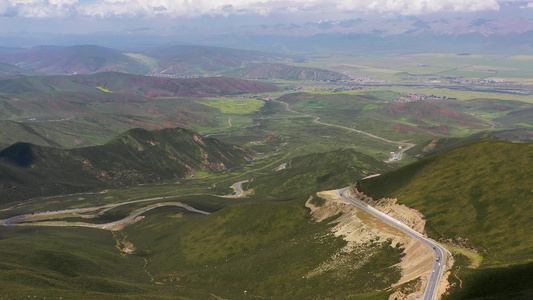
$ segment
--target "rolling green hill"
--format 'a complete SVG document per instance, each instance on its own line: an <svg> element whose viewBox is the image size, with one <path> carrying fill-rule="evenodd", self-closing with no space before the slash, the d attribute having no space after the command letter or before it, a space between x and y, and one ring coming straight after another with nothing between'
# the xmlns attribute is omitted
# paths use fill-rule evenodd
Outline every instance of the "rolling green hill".
<svg viewBox="0 0 533 300"><path fill-rule="evenodd" d="M217 110L201 104L203 100L196 98L149 98L141 96L99 92L42 92L34 93L0 95L0 125L0 149L17 142L26 142L46 146L68 148L101 145L127 130L140 127L147 129L158 129L174 127L215 126L217 119L213 118L218 114Z"/></svg>
<svg viewBox="0 0 533 300"><path fill-rule="evenodd" d="M33 72L25 70L21 68L12 65L1 63L0 64L0 79L2 78L6 78L23 75L31 75L34 73Z"/></svg>
<svg viewBox="0 0 533 300"><path fill-rule="evenodd" d="M215 78L177 79L137 76L118 73L100 73L91 75L51 76L25 76L0 80L0 149L16 142L26 142L49 146L66 148L95 145L100 145L129 129L140 127L148 129L159 129L179 126L188 128L218 125L218 110L201 104L204 100L192 97L219 96L226 96L274 91L279 90L276 86L252 81L219 77ZM224 105L223 99L220 103Z"/></svg>
<svg viewBox="0 0 533 300"><path fill-rule="evenodd" d="M3 258L0 264L0 298L9 299L35 298L42 299L138 299L162 299L160 295L150 282L149 278L142 268L144 262L141 257L124 256L116 247L117 240L111 232L82 228L14 228L0 227L0 252Z"/></svg>
<svg viewBox="0 0 533 300"><path fill-rule="evenodd" d="M164 97L177 96L184 97L195 96L199 97L205 96L271 92L279 90L275 86L259 82L220 77L212 78L201 78L179 79L142 76L111 72L86 75L58 76L35 76L0 80L0 93L15 94L30 92L51 92L55 91L116 93L138 95L149 97Z"/></svg>
<svg viewBox="0 0 533 300"><path fill-rule="evenodd" d="M347 76L340 73L316 68L310 68L287 65L295 59L285 55L255 51L206 46L181 45L157 47L136 53L126 53L113 49L92 45L78 45L69 47L53 46L40 46L27 49L13 49L4 53L0 52L0 62L18 66L20 71L6 69L8 65L0 65L0 75L8 71L12 74L26 75L32 73L50 75L92 74L104 72L117 72L133 74L153 74L165 76L195 76L199 75L226 76L247 79L313 80L318 81L335 81L341 79L347 79Z"/></svg>
<svg viewBox="0 0 533 300"><path fill-rule="evenodd" d="M89 74L110 71L133 73L145 73L149 71L147 67L138 61L123 54L117 50L94 45L78 45L76 46L63 47L57 46L40 46L31 48L26 50L8 54L0 55L0 62L8 63L19 67L26 70L41 74L53 75L68 74Z"/></svg>
<svg viewBox="0 0 533 300"><path fill-rule="evenodd" d="M302 197L321 191L334 189L350 185L354 181L376 173L382 173L392 169L391 166L368 155L356 151L352 149L343 149L324 153L318 153L302 156L286 161L283 169L256 178L247 186L254 189L255 193L261 197L267 197L275 199Z"/></svg>
<svg viewBox="0 0 533 300"><path fill-rule="evenodd" d="M533 170L533 144L515 144L503 142L485 141L463 146L444 153L438 154L387 173L382 176L358 182L358 189L376 199L384 197L398 198L399 202L421 211L427 218L426 230L430 236L440 241L454 244L473 249L483 256L483 263L479 269L470 269L463 264L457 274L463 281L465 288L452 290L450 299L496 297L513 294L525 296L533 294L533 283L530 277L515 282L511 279L520 273L533 271L533 240L530 236L533 210ZM492 274L502 281L496 286L490 284L495 280L488 280L485 274ZM458 281L451 276L452 281Z"/></svg>
<svg viewBox="0 0 533 300"><path fill-rule="evenodd" d="M302 80L315 81L337 81L350 78L348 76L341 73L315 68L301 67L282 64L248 64L233 72L225 72L229 76L248 79L272 79L298 81Z"/></svg>
<svg viewBox="0 0 533 300"><path fill-rule="evenodd" d="M159 69L162 74L179 74L183 75L206 74L216 74L229 72L241 69L243 64L254 63L280 62L288 59L286 55L275 54L257 51L242 50L218 47L187 45L176 45L174 46L158 47L147 51L143 54L149 57L155 58L158 62Z"/></svg>
<svg viewBox="0 0 533 300"><path fill-rule="evenodd" d="M60 227L0 227L0 254L4 258L0 263L0 297L12 299L31 297L90 299L205 299L211 298L246 299L253 296L281 299L386 299L394 291L388 287L401 278L401 271L396 265L403 257L403 249L387 240L375 240L359 244L352 250L343 249L347 242L331 233L330 228L335 225L338 215L317 223L304 205L305 198L297 201L270 203L243 203L229 206L207 216L190 213L180 208L159 208L144 214L144 219L118 232L95 229ZM337 259L347 263L333 263Z"/></svg>
<svg viewBox="0 0 533 300"><path fill-rule="evenodd" d="M195 298L204 298L208 295L228 299L245 299L252 297L283 299L387 299L389 291L385 291L390 283L399 279L399 270L392 266L402 257L402 250L386 241L375 242L359 246L362 251L353 251L346 255L345 259L354 263L341 264L315 276L309 276L309 272L329 261L345 244L342 238L333 236L328 229L336 223L334 217L319 223L313 220L304 204L306 198L297 201L270 203L245 203L233 205L205 217L167 213L166 216L150 217L125 229L125 233L136 248L136 253L147 260L146 268L163 287L178 286L183 293L199 293Z"/></svg>
<svg viewBox="0 0 533 300"><path fill-rule="evenodd" d="M98 188L114 186L128 186L186 177L191 175L193 171L222 171L238 166L249 159L249 152L243 148L223 144L214 139L202 137L192 131L180 128L149 131L142 129L133 129L119 136L105 145L72 149L58 149L33 145L26 143L17 143L0 151L0 166L1 197L3 203L22 200L39 195L49 195L91 190Z"/></svg>
<svg viewBox="0 0 533 300"><path fill-rule="evenodd" d="M429 101L395 102L400 98L401 94L389 92L373 93L360 92L355 94L347 93L295 93L282 96L279 100L288 103L294 110L315 115L321 117L321 121L355 128L394 140L407 139L413 139L420 142L430 136L465 136L477 130L485 129L490 127L471 115L445 108L437 102Z"/></svg>

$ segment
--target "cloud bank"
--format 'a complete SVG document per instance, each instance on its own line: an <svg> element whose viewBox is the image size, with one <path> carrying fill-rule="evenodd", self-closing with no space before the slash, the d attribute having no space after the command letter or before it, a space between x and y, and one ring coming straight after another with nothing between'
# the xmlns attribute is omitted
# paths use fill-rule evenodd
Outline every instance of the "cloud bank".
<svg viewBox="0 0 533 300"><path fill-rule="evenodd" d="M443 12L469 12L493 10L499 10L501 3L514 2L510 0L0 0L0 16L5 17L46 18L91 17L95 18L166 17L176 18L209 15L215 16L242 15L267 15L274 14L311 12L316 13L344 13L348 12L408 15L419 15ZM533 4L525 1L519 1L532 8Z"/></svg>

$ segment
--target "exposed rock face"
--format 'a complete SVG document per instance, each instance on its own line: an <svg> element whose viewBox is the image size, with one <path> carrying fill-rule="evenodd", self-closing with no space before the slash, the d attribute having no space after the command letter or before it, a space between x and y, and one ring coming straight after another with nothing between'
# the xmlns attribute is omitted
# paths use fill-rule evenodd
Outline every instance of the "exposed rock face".
<svg viewBox="0 0 533 300"><path fill-rule="evenodd" d="M357 268L362 265L371 257L372 253L368 246L369 242L380 240L392 240L392 245L400 244L404 249L405 255L398 267L402 269L402 278L396 283L394 287L418 278L420 283L406 293L404 290L392 295L396 297L401 296L400 299L411 299L422 294L424 290L426 281L431 272L433 261L433 253L429 247L415 239L408 236L401 231L357 208L340 197L336 191L317 192L317 196L325 200L324 204L319 206L312 204L313 196L307 201L306 205L311 211L312 216L317 222L321 222L332 216L340 215L335 221L336 225L332 229L332 233L336 236L342 236L348 245L332 256L331 260L324 263L306 275L311 277L327 271L346 268L346 253L366 253L366 255L357 255L362 258L355 263L351 261L351 268ZM384 208L401 216L407 217L412 215L417 220L414 224L422 230L425 223L420 213L409 208L398 205L390 200Z"/></svg>
<svg viewBox="0 0 533 300"><path fill-rule="evenodd" d="M424 228L426 223L425 216L420 212L414 209L410 208L403 204L397 204L397 199L389 198L382 198L377 201L361 192L357 188L355 183L350 189L349 192L352 197L359 199L371 205L375 208L389 215L414 229L415 230L423 234L426 233Z"/></svg>

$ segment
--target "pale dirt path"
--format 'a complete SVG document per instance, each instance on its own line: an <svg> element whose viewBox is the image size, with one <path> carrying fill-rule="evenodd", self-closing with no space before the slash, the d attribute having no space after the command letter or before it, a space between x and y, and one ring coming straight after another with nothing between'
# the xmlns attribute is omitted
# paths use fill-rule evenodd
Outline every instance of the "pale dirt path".
<svg viewBox="0 0 533 300"><path fill-rule="evenodd" d="M70 226L79 227L97 228L115 231L120 230L142 219L141 214L156 208L164 206L174 206L181 207L192 212L204 214L211 214L208 212L202 211L183 203L177 202L162 202L153 204L136 210L123 219L103 224L95 224L79 222L50 221L40 222L38 220L47 220L51 217L62 218L69 216L88 218L93 218L99 216L109 209L119 206L129 204L150 201L166 199L166 197L153 198L106 205L76 209L70 209L32 214L26 214L12 217L3 221L2 226L49 226L66 227ZM95 211L102 210L94 215L80 215L78 213ZM22 223L26 221L34 221L31 223Z"/></svg>
<svg viewBox="0 0 533 300"><path fill-rule="evenodd" d="M399 282L393 286L397 286L417 278L421 278L423 284L420 285L420 289L407 297L398 299L414 299L421 296L426 285L425 283L431 272L434 260L433 253L429 247L416 239L410 237L398 229L363 211L358 209L354 206L346 201L335 191L323 191L316 194L327 201L323 206L317 207L308 201L305 206L310 208L313 216L318 222L342 212L342 216L336 221L340 222L332 229L334 236L341 236L348 242L347 249L354 248L356 244L360 244L368 241L378 236L384 239L393 238L393 245L400 242L403 246L405 255L398 266L402 269L402 277Z"/></svg>
<svg viewBox="0 0 533 300"><path fill-rule="evenodd" d="M398 145L402 147L402 150L396 153L389 158L386 162L388 163L401 160L403 157L403 153L415 146L415 144L390 140L361 130L340 125L326 123L319 121L320 117L315 116L300 112L292 110L288 103L276 100L271 100L283 104L287 111L297 114L303 115L304 116L313 118L314 123L326 126L339 128L350 131L366 135L372 138L384 141L388 143Z"/></svg>

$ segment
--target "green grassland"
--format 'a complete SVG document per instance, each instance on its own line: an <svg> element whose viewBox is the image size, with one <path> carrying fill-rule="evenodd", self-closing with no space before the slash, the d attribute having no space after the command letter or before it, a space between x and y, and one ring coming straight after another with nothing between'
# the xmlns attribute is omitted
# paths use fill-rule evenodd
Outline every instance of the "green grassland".
<svg viewBox="0 0 533 300"><path fill-rule="evenodd" d="M524 240L530 219L526 212L533 210L529 183L533 182L533 175L528 167L533 159L532 144L514 144L502 142L479 142L473 144L457 148L448 152L433 156L391 172L378 178L366 180L359 183L363 191L376 198L387 197L397 197L399 201L423 212L428 220L427 228L431 236L440 239L453 239L468 238L468 245L477 248L485 258L485 264L504 264L514 261L523 261L531 257L531 240ZM507 246L514 241L518 244L511 247Z"/></svg>
<svg viewBox="0 0 533 300"><path fill-rule="evenodd" d="M334 219L318 223L312 222L307 209L303 207L304 200L279 203L249 203L233 205L207 217L187 215L162 215L158 218L148 218L126 229L127 238L137 247L136 253L147 259L147 268L157 281L164 286L176 286L185 293L192 291L206 295L212 294L222 298L241 299L249 296L299 299L312 298L356 299L362 296L370 296L375 299L386 299L389 292L382 292L390 283L399 278L398 270L390 266L401 257L401 250L386 242L360 246L366 248L371 257L361 268L356 269L347 264L340 269L334 268L320 275L310 277L305 275L322 263L330 259L331 254L339 250L345 242L327 233ZM352 252L345 259L356 261L362 259ZM331 290L331 284L337 287Z"/></svg>
<svg viewBox="0 0 533 300"><path fill-rule="evenodd" d="M390 90L401 93L420 93L428 95L434 95L440 97L445 97L452 98L460 100L483 99L510 100L515 101L519 101L529 103L533 103L533 97L530 95L526 95L513 93L503 92L497 92L496 90L486 91L470 91L454 89L440 88L415 88L395 87Z"/></svg>
<svg viewBox="0 0 533 300"><path fill-rule="evenodd" d="M446 110L439 104L432 101L427 101L404 103L391 103L387 102L394 93L389 92L384 94L382 93L351 95L351 93L320 94L314 93L306 93L292 94L281 97L280 100L290 104L295 110L321 117L321 121L344 126L371 133L395 141L408 140L418 142L428 138L428 135L441 135L464 136L473 132L491 127L469 115L456 113ZM376 98L383 94L384 98ZM465 127L469 130L464 132Z"/></svg>
<svg viewBox="0 0 533 300"><path fill-rule="evenodd" d="M507 81L526 83L531 83L533 62L526 57L518 56L488 55L478 55L474 54L466 55L437 53L400 54L390 53L386 55L381 54L375 55L366 53L359 56L350 55L346 56L338 55L333 57L329 57L310 60L306 63L298 65L316 67L363 76L371 76L378 80L386 80L390 82L403 84L414 80L406 79L406 75L427 81L438 76L450 76L477 79L503 79Z"/></svg>
<svg viewBox="0 0 533 300"><path fill-rule="evenodd" d="M224 114L248 114L259 111L265 102L255 99L242 99L220 98L208 98L198 102L217 109Z"/></svg>
<svg viewBox="0 0 533 300"><path fill-rule="evenodd" d="M135 59L140 62L146 66L151 70L157 70L158 68L158 60L154 58L142 54L134 53L124 53L124 55L128 56Z"/></svg>
<svg viewBox="0 0 533 300"><path fill-rule="evenodd" d="M281 199L312 194L319 191L328 190L350 185L353 182L359 179L373 174L385 172L393 168L391 166L370 156L359 153L350 148L324 153L311 154L294 158L286 161L286 168L282 170L276 171L269 170L269 174L260 175L246 186L254 189L254 193L261 196L276 199Z"/></svg>
<svg viewBox="0 0 533 300"><path fill-rule="evenodd" d="M2 228L0 230L0 253L2 253L2 262L0 262L0 298L7 299L35 298L64 299L74 298L81 299L100 299L104 298L127 299L139 299L141 294L149 298L158 298L161 296L151 286L149 278L142 270L143 258L122 256L115 246L116 242L112 234L107 231L79 228L47 228L43 227L33 228Z"/></svg>
<svg viewBox="0 0 533 300"><path fill-rule="evenodd" d="M459 277L466 276L472 284L462 292L455 290L452 294L465 292L468 298L481 295L497 297L499 293L510 292L500 285L501 290L494 289L488 294L484 294L483 287L491 285L484 274L497 274L507 281L512 281L510 273L513 269L525 271L531 269L530 263L533 256L533 240L528 237L531 226L532 199L531 186L533 175L529 167L533 162L533 144L515 144L500 142L478 142L436 155L393 171L379 177L358 182L359 189L375 198L394 197L399 201L424 213L427 220L426 229L431 237L442 241L455 243L464 247L476 249L484 258L480 270L469 269L467 264L457 271ZM518 287L516 292L531 290L531 282L526 280L511 286ZM469 291L474 294L468 296Z"/></svg>
<svg viewBox="0 0 533 300"><path fill-rule="evenodd" d="M306 276L315 268L331 260L331 255L339 251L345 244L343 240L330 234L329 229L335 222L335 217L320 223L312 222L303 200L275 203L245 203L230 206L206 217L186 212L178 208L160 208L147 213L145 219L117 233L97 229L37 227L17 228L0 228L0 252L4 259L0 264L0 297L5 298L21 298L32 297L92 299L154 299L182 297L186 299L217 297L239 299L254 296L283 298L386 299L391 292L388 287L400 278L400 271L394 266L403 256L401 248L386 241L376 241L358 246L360 251L341 252L344 260L353 263L336 267L314 276ZM133 249L133 254L125 254L121 251L126 244Z"/></svg>
<svg viewBox="0 0 533 300"><path fill-rule="evenodd" d="M37 196L72 193L117 186L127 186L160 182L165 180L180 179L190 176L190 172L194 170L221 172L241 165L252 157L249 150L232 145L225 145L214 139L200 137L195 132L181 128L173 128L156 131L149 131L141 129L133 129L119 136L102 146L70 149L57 149L22 143L15 144L0 151L0 160L2 179L2 202L19 201Z"/></svg>
<svg viewBox="0 0 533 300"><path fill-rule="evenodd" d="M400 247L383 241L360 245L361 252L346 253L344 269L333 269L313 278L305 276L341 249L346 243L328 233L336 217L321 223L313 223L303 202L317 191L343 187L373 173L387 174L358 183L363 190L376 197L399 197L399 201L423 212L428 220L426 229L433 238L478 250L484 259L480 269L471 269L460 255L452 272L464 280L464 289L450 289L449 299L495 297L509 295L527 296L530 280L511 282L513 275L531 273L532 241L527 239L531 213L531 144L516 145L498 142L484 142L433 155L471 142L499 139L528 142L533 109L531 96L495 88L475 87L467 91L445 84L432 89L424 82L436 76L447 75L481 78L504 75L525 82L531 71L529 61L517 57L435 54L322 58L305 64L389 81L366 89L339 93L323 92L286 93L279 88L338 89L334 83L276 80L271 90L254 89L255 83L216 79L180 85L174 80L112 74L65 77L30 77L7 82L0 97L0 149L20 140L59 148L49 155L38 149L22 169L1 165L3 200L35 197L17 205L0 205L0 220L23 213L51 211L165 197L163 201L184 203L214 214L203 216L174 207L162 207L146 213L143 220L114 234L96 229L31 227L25 228L0 228L0 256L10 258L0 263L0 298L38 297L144 299L181 297L187 299L241 299L253 297L284 299L387 299L392 291L387 288L401 276L395 265L403 255ZM151 129L187 127L228 144L246 146L254 155L223 170L198 166L207 157L218 161L233 155L223 151L195 152L200 159L186 159L186 166L173 163L191 141L136 129L136 136L122 133L136 126ZM149 201L108 209L100 218L85 221L99 223L120 219L154 202ZM383 163L399 145L366 136L359 129L391 140L416 143L400 163ZM198 83L206 94L212 83L222 84L207 98L180 97L179 90L189 95L188 88ZM417 93L457 99L446 99L396 103L403 93ZM82 176L77 172L83 159L90 161L95 176L108 176L106 184ZM243 198L223 198L215 196L232 194L231 184L247 179L243 187L254 191ZM28 185L31 193L22 195L5 188ZM415 155L433 157L387 172L415 160ZM81 221L74 215L54 219L59 222ZM134 253L125 256L120 250L132 242ZM296 112L287 111L282 103L255 98L278 98ZM149 65L157 63L142 56L133 57ZM349 268L362 260L364 264L358 269ZM508 284L506 288L494 283L495 279ZM315 117L335 127L314 122ZM94 151L103 143L105 152ZM361 257L363 251L372 257ZM73 264L71 272L65 265Z"/></svg>
<svg viewBox="0 0 533 300"><path fill-rule="evenodd" d="M0 97L2 131L0 131L0 145L7 146L16 142L30 142L35 144L66 148L82 147L103 144L118 135L130 129L141 127L149 129L158 129L170 127L189 127L203 126L209 128L218 126L217 110L198 103L196 98L161 98L153 99L130 95L99 93L50 92L52 93L39 93L21 94L13 98L9 96Z"/></svg>
<svg viewBox="0 0 533 300"><path fill-rule="evenodd" d="M51 76L28 76L0 80L0 93L11 94L16 94L36 92L52 92L56 91L73 92L109 92L150 97L204 97L209 96L272 92L278 91L278 87L265 83L254 81L223 77L189 78L166 78L143 76L112 72L106 72L87 75Z"/></svg>

